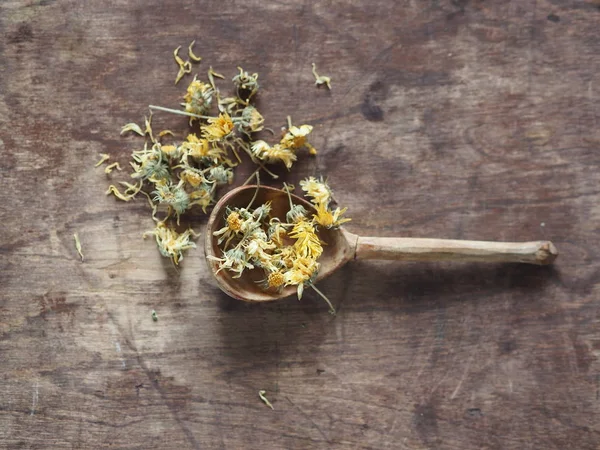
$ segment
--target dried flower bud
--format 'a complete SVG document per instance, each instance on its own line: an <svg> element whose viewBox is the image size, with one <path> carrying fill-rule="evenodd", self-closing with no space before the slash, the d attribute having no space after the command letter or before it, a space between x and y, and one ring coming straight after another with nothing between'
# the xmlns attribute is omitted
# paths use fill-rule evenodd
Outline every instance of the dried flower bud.
<svg viewBox="0 0 600 450"><path fill-rule="evenodd" d="M233 77L232 81L238 90L249 91L246 101L250 99L257 92L259 88L258 80L258 74L254 73L251 75L240 67L237 67L240 73Z"/></svg>
<svg viewBox="0 0 600 450"><path fill-rule="evenodd" d="M231 184L233 177L233 170L229 168L225 168L222 166L212 167L209 171L210 177L215 181L217 185Z"/></svg>
<svg viewBox="0 0 600 450"><path fill-rule="evenodd" d="M307 211L302 205L296 204L290 209L286 215L286 220L290 223L295 223L306 218L307 212Z"/></svg>

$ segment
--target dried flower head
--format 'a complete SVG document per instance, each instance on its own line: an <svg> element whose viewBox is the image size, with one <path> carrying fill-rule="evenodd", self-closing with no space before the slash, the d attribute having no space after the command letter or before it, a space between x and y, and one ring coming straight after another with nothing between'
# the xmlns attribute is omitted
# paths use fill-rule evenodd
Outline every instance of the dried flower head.
<svg viewBox="0 0 600 450"><path fill-rule="evenodd" d="M169 166L161 150L160 145L154 144L151 149L144 148L144 150L133 152L132 157L135 162L130 163L135 172L131 174L131 178L138 178L144 180L162 180L170 177Z"/></svg>
<svg viewBox="0 0 600 450"><path fill-rule="evenodd" d="M210 85L198 80L194 76L194 79L187 88L187 92L184 98L184 102L182 105L188 113L199 115L204 115L208 113L212 103L214 92L213 88Z"/></svg>
<svg viewBox="0 0 600 450"><path fill-rule="evenodd" d="M305 207L298 204L294 204L286 214L286 219L288 222L293 224L301 220L305 220L308 213Z"/></svg>
<svg viewBox="0 0 600 450"><path fill-rule="evenodd" d="M247 71L245 71L240 67L238 66L239 74L233 77L232 81L238 90L238 96L240 98L239 91L243 90L248 92L246 99L242 99L248 102L251 97L256 94L259 88L258 79L258 74L254 73L250 75Z"/></svg>
<svg viewBox="0 0 600 450"><path fill-rule="evenodd" d="M220 266L216 273L220 272L221 270L226 269L235 274L232 278L239 278L245 269L252 269L255 267L248 261L248 257L242 248L238 247L225 251L222 258L217 258L211 255L207 257L219 262Z"/></svg>
<svg viewBox="0 0 600 450"><path fill-rule="evenodd" d="M314 203L319 203L323 204L328 205L331 199L332 193L330 188L327 183L322 180L318 180L312 176L304 180L300 181L300 186L303 191L306 192L306 195L311 198Z"/></svg>
<svg viewBox="0 0 600 450"><path fill-rule="evenodd" d="M263 129L264 121L264 117L260 113L254 106L248 105L242 110L241 119L239 123L239 126L244 133L249 134L255 132L261 131Z"/></svg>
<svg viewBox="0 0 600 450"><path fill-rule="evenodd" d="M233 170L229 168L226 168L222 166L217 166L215 167L211 167L209 171L210 178L218 185L231 184L233 177Z"/></svg>
<svg viewBox="0 0 600 450"><path fill-rule="evenodd" d="M301 125L300 127L292 126L288 129L287 133L284 136L281 141L281 145L288 148L293 149L298 149L307 145L306 137L312 132L313 128L311 125Z"/></svg>
<svg viewBox="0 0 600 450"><path fill-rule="evenodd" d="M180 180L178 184L174 184L170 181L157 184L157 189L152 193L154 194L153 201L157 202L161 204L165 204L173 208L179 221L179 217L189 206L190 199L188 194L184 188L184 181Z"/></svg>
<svg viewBox="0 0 600 450"><path fill-rule="evenodd" d="M160 252L163 256L171 258L174 264L178 264L183 258L183 251L191 248L195 248L196 244L189 239L195 233L190 229L186 230L185 232L180 234L173 229L168 228L164 222L159 222L154 230L143 233L144 238L150 235L154 235Z"/></svg>
<svg viewBox="0 0 600 450"><path fill-rule="evenodd" d="M225 112L216 117L208 119L209 125L203 127L202 132L202 136L210 142L215 142L220 141L230 136L234 129L233 121L229 115Z"/></svg>
<svg viewBox="0 0 600 450"><path fill-rule="evenodd" d="M253 143L251 150L253 155L262 161L269 163L283 162L287 169L289 170L297 159L296 154L290 149L278 144L271 146L264 141L258 140Z"/></svg>
<svg viewBox="0 0 600 450"><path fill-rule="evenodd" d="M346 212L347 208L340 209L339 207L333 211L329 209L327 205L323 203L317 203L316 207L317 213L314 217L315 221L320 225L328 229L333 228L337 228L342 224L347 222L351 220L350 218L343 218L340 216Z"/></svg>
<svg viewBox="0 0 600 450"><path fill-rule="evenodd" d="M312 221L300 220L295 223L293 228L289 235L289 237L296 239L294 246L297 253L300 257L312 259L316 260L322 255L323 249L321 242L316 232L314 225Z"/></svg>

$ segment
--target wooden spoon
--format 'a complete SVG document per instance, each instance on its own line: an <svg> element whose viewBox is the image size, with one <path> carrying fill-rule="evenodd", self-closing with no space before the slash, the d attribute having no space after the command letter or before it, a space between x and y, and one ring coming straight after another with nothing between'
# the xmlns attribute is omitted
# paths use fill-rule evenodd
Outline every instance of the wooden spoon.
<svg viewBox="0 0 600 450"><path fill-rule="evenodd" d="M518 243L438 239L363 237L351 233L341 228L328 230L320 227L319 236L325 244L323 253L319 259L320 267L316 281L323 279L352 259L368 259L416 261L513 262L542 265L551 264L559 254L551 241L538 241ZM289 201L287 193L278 189L262 186L249 185L234 189L221 198L214 208L208 221L205 239L205 254L207 262L221 290L230 296L243 301L258 302L278 300L296 293L296 286L285 287L281 292L264 291L257 282L265 277L264 272L259 269L247 271L239 278L235 278L226 270L218 271L220 263L207 257L210 256L221 257L222 253L213 232L223 227L225 222L225 207L247 207L256 192L252 207L257 207L271 200L272 211L271 215L285 221L285 216L289 209ZM314 211L314 207L302 198L292 195L293 202L304 206L310 211Z"/></svg>

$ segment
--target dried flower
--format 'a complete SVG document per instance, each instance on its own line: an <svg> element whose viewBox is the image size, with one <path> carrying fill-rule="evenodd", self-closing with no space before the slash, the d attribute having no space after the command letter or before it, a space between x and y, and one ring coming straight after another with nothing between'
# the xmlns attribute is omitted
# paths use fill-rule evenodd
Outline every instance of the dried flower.
<svg viewBox="0 0 600 450"><path fill-rule="evenodd" d="M317 235L314 225L312 221L300 220L294 224L292 231L289 233L289 237L296 239L294 247L298 255L303 258L307 258L317 260L323 252L323 249L320 240Z"/></svg>
<svg viewBox="0 0 600 450"><path fill-rule="evenodd" d="M226 269L235 274L232 278L239 278L245 269L252 269L255 267L248 261L248 257L245 253L244 250L238 247L224 252L223 258L217 258L211 255L207 258L220 262L220 266L216 273L220 272L221 270Z"/></svg>
<svg viewBox="0 0 600 450"><path fill-rule="evenodd" d="M186 95L184 97L184 102L182 105L187 113L199 115L206 115L210 109L212 102L214 90L210 85L198 80L195 77L188 87ZM191 118L192 121L195 118Z"/></svg>
<svg viewBox="0 0 600 450"><path fill-rule="evenodd" d="M217 117L208 119L209 125L204 127L202 130L202 136L210 142L220 141L230 136L234 128L233 122L230 116L226 112L221 114Z"/></svg>
<svg viewBox="0 0 600 450"><path fill-rule="evenodd" d="M186 183L192 187L196 188L202 184L206 182L206 181L202 174L190 169L185 169L187 170L182 171L179 176L181 181L182 179Z"/></svg>
<svg viewBox="0 0 600 450"><path fill-rule="evenodd" d="M130 163L135 172L131 174L131 178L139 178L143 180L160 180L168 178L170 176L168 163L166 161L159 145L155 144L151 149L144 148L144 150L133 152L132 157L135 162Z"/></svg>
<svg viewBox="0 0 600 450"><path fill-rule="evenodd" d="M303 191L306 192L306 195L311 198L314 203L321 203L326 205L330 202L332 194L331 190L327 183L322 180L318 180L312 176L304 180L300 181L300 186Z"/></svg>
<svg viewBox="0 0 600 450"><path fill-rule="evenodd" d="M176 186L170 181L163 183L157 184L157 189L152 193L154 194L153 201L168 205L173 208L179 221L179 217L189 206L190 199L188 194L183 187L185 181L181 180Z"/></svg>
<svg viewBox="0 0 600 450"><path fill-rule="evenodd" d="M261 160L268 163L283 162L288 170L292 167L293 163L297 160L296 154L290 149L278 144L271 146L263 140L259 140L254 142L251 148L252 154Z"/></svg>
<svg viewBox="0 0 600 450"><path fill-rule="evenodd" d="M292 224L305 219L307 215L307 210L301 205L297 204L292 206L286 215L286 220Z"/></svg>
<svg viewBox="0 0 600 450"><path fill-rule="evenodd" d="M310 125L302 125L299 127L291 126L280 142L282 146L292 149L298 149L309 145L305 138L312 132L313 127Z"/></svg>
<svg viewBox="0 0 600 450"><path fill-rule="evenodd" d="M211 167L209 171L210 178L215 181L217 185L231 184L233 177L233 172L230 168L226 168L222 166L218 166L214 167Z"/></svg>
<svg viewBox="0 0 600 450"><path fill-rule="evenodd" d="M214 188L205 184L203 184L198 190L192 191L189 195L190 203L188 209L195 205L199 205L205 214L207 211L207 207L211 205L214 199Z"/></svg>
<svg viewBox="0 0 600 450"><path fill-rule="evenodd" d="M283 287L285 283L285 278L284 273L279 270L274 271L269 273L267 277L266 282L267 288L272 288L279 289Z"/></svg>
<svg viewBox="0 0 600 450"><path fill-rule="evenodd" d="M350 218L341 218L341 215L346 212L347 208L340 209L339 207L335 209L335 211L330 210L325 203L317 203L316 208L318 213L314 217L316 222L320 225L328 229L333 228L337 228L342 224L351 220Z"/></svg>
<svg viewBox="0 0 600 450"><path fill-rule="evenodd" d="M242 131L247 134L263 130L264 118L260 113L254 106L248 105L242 111L241 120L238 124Z"/></svg>
<svg viewBox="0 0 600 450"><path fill-rule="evenodd" d="M154 235L160 252L164 257L170 257L175 265L178 265L183 258L183 251L191 248L195 248L196 244L190 240L190 236L194 235L193 230L189 229L179 235L175 230L168 228L164 222L159 222L154 230L145 232L143 236L144 238L150 235Z"/></svg>
<svg viewBox="0 0 600 450"><path fill-rule="evenodd" d="M233 77L232 81L238 90L238 97L240 97L239 92L241 90L245 91L249 91L246 99L242 99L247 103L252 96L255 95L259 88L258 80L258 74L254 73L251 75L238 66L239 74Z"/></svg>

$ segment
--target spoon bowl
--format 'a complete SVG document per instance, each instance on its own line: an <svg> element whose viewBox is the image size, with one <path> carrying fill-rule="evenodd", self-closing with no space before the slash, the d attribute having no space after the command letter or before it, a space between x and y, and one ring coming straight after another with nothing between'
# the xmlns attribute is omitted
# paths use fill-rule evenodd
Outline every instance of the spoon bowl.
<svg viewBox="0 0 600 450"><path fill-rule="evenodd" d="M234 189L223 196L215 206L209 218L205 240L205 254L207 263L221 289L230 296L243 301L256 302L271 301L295 295L297 290L295 286L284 287L280 292L273 290L266 291L258 284L264 277L264 272L260 269L246 270L240 278L233 278L231 273L226 270L218 271L220 263L207 257L211 256L221 258L223 254L217 243L218 239L212 233L225 226L226 207L247 207L256 192L256 197L253 203L255 207L271 201L271 216L276 217L285 222L285 217L289 209L289 203L288 194L282 190L269 187L249 185ZM318 233L320 239L324 242L323 253L319 259L320 267L316 281L325 277L350 260L354 258L354 245L352 241L352 235L340 228L336 229L325 229L321 227ZM315 212L315 208L310 203L299 197L292 195L292 202L303 206L310 212Z"/></svg>
<svg viewBox="0 0 600 450"><path fill-rule="evenodd" d="M341 228L333 229L319 228L318 234L323 244L323 252L318 261L320 266L315 282L329 275L352 259L373 259L413 261L511 262L545 265L550 264L556 259L558 253L555 246L549 241L511 242L477 241L423 238L383 237L364 237L355 235ZM245 270L240 278L233 278L232 274L226 270L219 270L219 263L210 257L220 258L223 254L213 233L225 226L226 207L247 208L255 195L253 206L258 206L271 201L271 216L279 218L283 223L289 208L289 200L287 192L270 187L250 185L233 189L221 198L214 208L210 216L205 237L205 255L207 263L221 290L233 298L250 302L261 302L277 300L293 295L297 292L296 286L288 286L279 291L273 290L264 290L259 283L266 277L261 269ZM298 196L291 195L292 203L304 206L309 212L316 212L314 206Z"/></svg>

